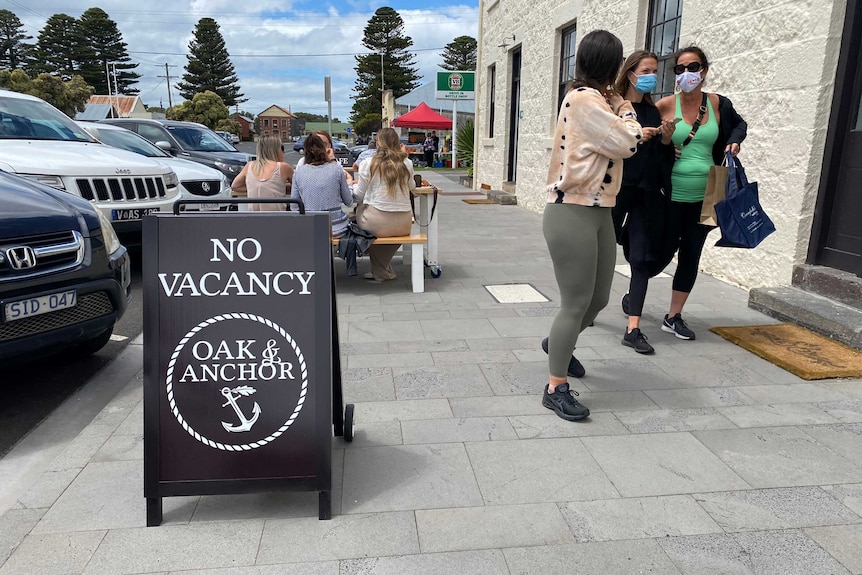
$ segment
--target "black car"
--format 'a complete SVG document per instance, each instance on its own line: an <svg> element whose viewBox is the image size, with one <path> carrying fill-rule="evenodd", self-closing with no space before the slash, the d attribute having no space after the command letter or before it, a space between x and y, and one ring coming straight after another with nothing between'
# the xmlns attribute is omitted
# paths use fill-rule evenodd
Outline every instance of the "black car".
<svg viewBox="0 0 862 575"><path fill-rule="evenodd" d="M75 347L82 354L95 353L109 341L115 322L124 314L131 296L129 258L107 218L89 202L71 194L0 171L0 366L20 359L38 359L60 350Z"/></svg>
<svg viewBox="0 0 862 575"><path fill-rule="evenodd" d="M153 143L175 156L201 163L219 170L232 182L235 177L253 156L239 151L213 131L201 124L180 121L128 118L109 118L101 121L134 131Z"/></svg>

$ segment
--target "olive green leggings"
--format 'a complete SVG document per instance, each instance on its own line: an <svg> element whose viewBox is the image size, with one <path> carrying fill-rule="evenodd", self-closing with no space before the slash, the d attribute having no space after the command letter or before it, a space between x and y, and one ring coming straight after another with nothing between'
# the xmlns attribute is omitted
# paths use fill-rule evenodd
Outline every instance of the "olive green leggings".
<svg viewBox="0 0 862 575"><path fill-rule="evenodd" d="M616 258L615 235L610 208L550 203L545 208L543 218L543 232L549 249L560 294L561 308L552 325L549 337L549 362L550 376L565 378L568 365L580 333L593 322L598 313L607 305L613 277Z"/></svg>

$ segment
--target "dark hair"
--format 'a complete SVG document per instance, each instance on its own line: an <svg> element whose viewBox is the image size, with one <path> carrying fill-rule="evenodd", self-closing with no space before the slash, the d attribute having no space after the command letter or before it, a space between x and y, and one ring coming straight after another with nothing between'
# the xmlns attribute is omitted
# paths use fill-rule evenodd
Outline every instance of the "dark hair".
<svg viewBox="0 0 862 575"><path fill-rule="evenodd" d="M617 93L624 98L628 87L628 73L633 72L639 66L641 61L648 58L658 60L657 54L644 50L636 50L625 60L618 73L614 88ZM643 100L650 105L654 105L650 94L643 94Z"/></svg>
<svg viewBox="0 0 862 575"><path fill-rule="evenodd" d="M304 143L305 162L311 165L321 165L329 162L327 150L327 144L322 136L317 133L311 133L306 139Z"/></svg>
<svg viewBox="0 0 862 575"><path fill-rule="evenodd" d="M709 63L706 55L702 49L694 45L689 46L685 47L678 50L673 54L673 60L675 64L681 56L686 53L692 53L696 55L699 59L701 64L704 69L709 69Z"/></svg>
<svg viewBox="0 0 862 575"><path fill-rule="evenodd" d="M621 41L611 32L604 30L594 30L586 35L580 43L576 57L575 78L570 88L588 86L604 92L609 84L613 83L623 58L623 47Z"/></svg>

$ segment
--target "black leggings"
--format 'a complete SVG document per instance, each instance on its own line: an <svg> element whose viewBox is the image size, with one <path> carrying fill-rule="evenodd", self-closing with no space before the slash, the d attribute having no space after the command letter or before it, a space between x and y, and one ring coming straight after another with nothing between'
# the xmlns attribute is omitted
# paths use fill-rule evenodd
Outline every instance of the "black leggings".
<svg viewBox="0 0 862 575"><path fill-rule="evenodd" d="M649 279L659 274L667 265L667 260L659 261L651 260L646 258L646 250L640 248L650 241L646 226L646 215L643 210L633 210L627 213L627 229L629 245L633 247L629 251L629 259L631 274L629 293L629 303L628 307L630 316L641 316L646 296Z"/></svg>
<svg viewBox="0 0 862 575"><path fill-rule="evenodd" d="M668 224L672 240L677 243L678 257L677 267L673 280L673 291L691 293L699 270L699 263L707 235L715 228L699 224L702 202L681 202L671 201L668 216Z"/></svg>

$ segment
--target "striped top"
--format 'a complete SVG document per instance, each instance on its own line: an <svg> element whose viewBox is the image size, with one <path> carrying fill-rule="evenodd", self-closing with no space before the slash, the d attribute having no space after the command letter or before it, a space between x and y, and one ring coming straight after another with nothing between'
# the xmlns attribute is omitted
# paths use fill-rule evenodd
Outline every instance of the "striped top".
<svg viewBox="0 0 862 575"><path fill-rule="evenodd" d="M343 235L348 225L347 216L341 209L341 205L352 205L353 197L346 181L344 170L335 162L329 162L318 166L305 163L297 167L293 179L291 197L301 199L307 211L329 212L332 225L332 235L337 237Z"/></svg>

